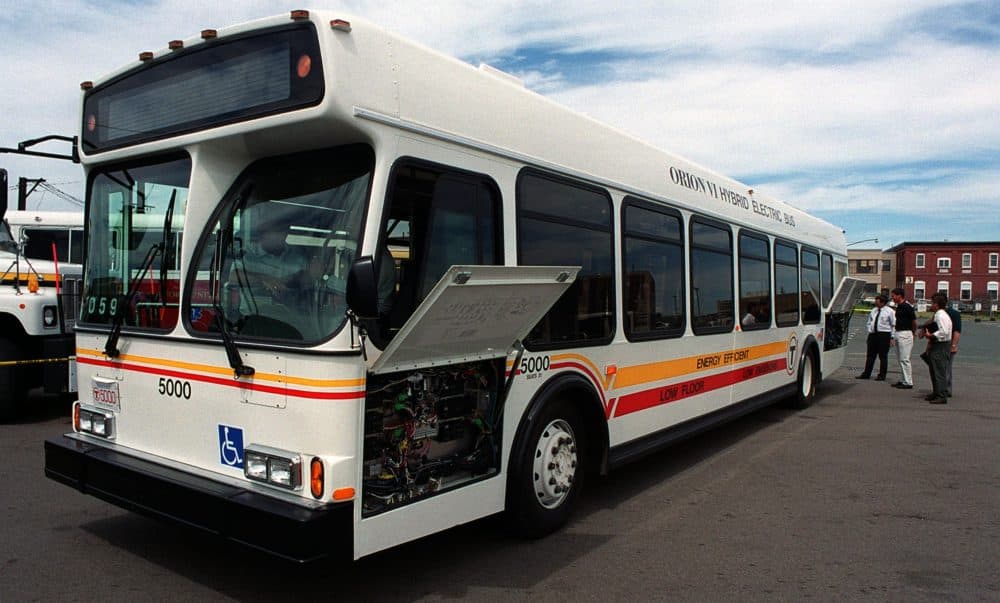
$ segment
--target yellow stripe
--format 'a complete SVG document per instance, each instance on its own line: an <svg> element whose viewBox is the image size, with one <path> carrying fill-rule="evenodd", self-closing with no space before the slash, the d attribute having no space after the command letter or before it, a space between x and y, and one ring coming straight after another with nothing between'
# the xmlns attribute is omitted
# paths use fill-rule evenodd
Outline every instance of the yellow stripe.
<svg viewBox="0 0 1000 603"><path fill-rule="evenodd" d="M623 388L676 377L700 371L705 371L775 355L787 351L787 342L783 341L729 351L698 355L672 360L620 368L618 369L615 388Z"/></svg>
<svg viewBox="0 0 1000 603"><path fill-rule="evenodd" d="M600 369L587 357L577 354L568 353L550 356L553 363L568 360L576 360L581 362L590 367L596 377L602 381L603 388L607 390L611 380L615 375L606 375L604 370Z"/></svg>
<svg viewBox="0 0 1000 603"><path fill-rule="evenodd" d="M38 273L38 277L40 284L50 282L54 283L56 279L56 273ZM13 270L10 270L2 275L2 281L5 283L12 282L17 280L17 276ZM22 269L20 275L20 282L27 282L29 275L29 271Z"/></svg>
<svg viewBox="0 0 1000 603"><path fill-rule="evenodd" d="M255 380L319 387L363 387L366 379L326 380L257 372L253 376ZM164 359L124 354L117 359L123 362L134 362L221 375L231 376L233 372L231 368L218 366L198 364ZM77 348L78 355L90 356L100 358L105 358L103 351L81 348Z"/></svg>

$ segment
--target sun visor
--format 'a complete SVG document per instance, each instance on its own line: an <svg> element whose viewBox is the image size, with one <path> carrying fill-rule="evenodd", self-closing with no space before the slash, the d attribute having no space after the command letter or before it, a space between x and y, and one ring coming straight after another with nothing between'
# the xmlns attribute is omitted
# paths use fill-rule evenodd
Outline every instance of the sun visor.
<svg viewBox="0 0 1000 603"><path fill-rule="evenodd" d="M580 267L516 266L453 266L442 277L370 368L371 373L387 373L504 357L518 340L523 339L575 280Z"/></svg>

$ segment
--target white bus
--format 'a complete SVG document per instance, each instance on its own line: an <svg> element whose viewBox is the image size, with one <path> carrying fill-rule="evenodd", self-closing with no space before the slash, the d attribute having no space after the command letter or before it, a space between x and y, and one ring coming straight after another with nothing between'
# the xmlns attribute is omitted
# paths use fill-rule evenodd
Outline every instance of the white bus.
<svg viewBox="0 0 1000 603"><path fill-rule="evenodd" d="M733 181L550 102L502 73L443 56L357 19L308 11L293 12L177 41L84 88L80 151L88 182L85 292L76 338L81 389L72 433L46 442L46 475L126 508L191 525L298 561L336 552L353 559L501 511L525 535L540 536L564 525L587 479L714 424L785 398L803 407L843 358L846 289L832 299L847 270L842 230ZM162 254L183 231L175 271ZM112 259L125 239L133 250L127 266ZM147 225L140 231L127 227L141 214Z"/></svg>
<svg viewBox="0 0 1000 603"><path fill-rule="evenodd" d="M53 244L56 251L56 261L62 265L74 264L81 265L83 260L83 211L47 211L21 210L6 212L6 219L14 239L21 247L23 256L29 260L53 260Z"/></svg>

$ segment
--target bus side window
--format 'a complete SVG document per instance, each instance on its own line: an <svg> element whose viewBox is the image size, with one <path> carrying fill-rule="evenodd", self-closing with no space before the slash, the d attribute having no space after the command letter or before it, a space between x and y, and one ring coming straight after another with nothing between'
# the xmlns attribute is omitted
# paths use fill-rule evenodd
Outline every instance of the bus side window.
<svg viewBox="0 0 1000 603"><path fill-rule="evenodd" d="M799 294L798 255L796 245L788 243L775 242L774 246L775 300L775 314L778 327L797 326L799 322Z"/></svg>
<svg viewBox="0 0 1000 603"><path fill-rule="evenodd" d="M819 254L814 251L803 249L801 253L801 289L803 324L819 324L821 315L820 306L821 286Z"/></svg>
<svg viewBox="0 0 1000 603"><path fill-rule="evenodd" d="M626 198L623 211L623 252L622 256L624 323L625 334L631 340L639 340L678 337L683 334L685 321L685 277L682 220L679 213L661 206L631 198Z"/></svg>
<svg viewBox="0 0 1000 603"><path fill-rule="evenodd" d="M517 186L518 263L522 265L576 265L582 267L576 280L528 335L526 341L531 349L604 344L613 336L615 318L613 277L614 271L611 199L607 192L602 189L526 169L521 172Z"/></svg>
<svg viewBox="0 0 1000 603"><path fill-rule="evenodd" d="M771 327L770 294L770 263L769 244L766 236L742 232L739 237L739 265L740 305L738 314L742 330L764 329Z"/></svg>
<svg viewBox="0 0 1000 603"><path fill-rule="evenodd" d="M33 259L52 260L52 245L55 243L58 262L69 262L69 230L65 229L37 228L23 228L22 233L25 239L24 255L28 258Z"/></svg>

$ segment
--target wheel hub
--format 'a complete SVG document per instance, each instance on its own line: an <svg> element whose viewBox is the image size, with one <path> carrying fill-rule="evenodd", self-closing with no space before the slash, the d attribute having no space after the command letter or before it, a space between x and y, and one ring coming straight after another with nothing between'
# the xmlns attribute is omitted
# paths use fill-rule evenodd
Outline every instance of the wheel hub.
<svg viewBox="0 0 1000 603"><path fill-rule="evenodd" d="M571 426L564 420L558 419L553 421L543 429L536 446L533 467L534 490L539 503L546 508L557 508L567 497L574 481L578 463L576 440Z"/></svg>

